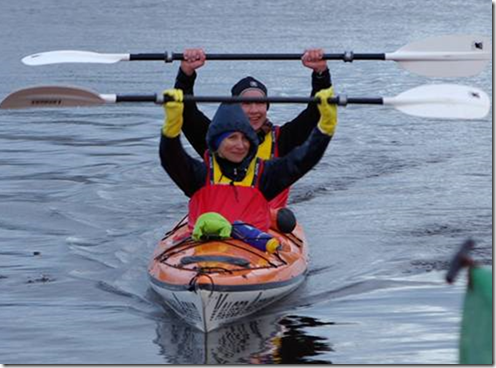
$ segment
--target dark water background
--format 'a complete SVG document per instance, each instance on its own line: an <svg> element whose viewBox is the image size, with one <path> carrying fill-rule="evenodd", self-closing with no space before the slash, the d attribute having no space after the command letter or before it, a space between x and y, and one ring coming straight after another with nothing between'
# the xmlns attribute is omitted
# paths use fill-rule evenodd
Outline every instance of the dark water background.
<svg viewBox="0 0 496 368"><path fill-rule="evenodd" d="M158 240L185 212L187 200L160 168L157 151L163 112L159 106L137 104L93 108L10 111L0 111L0 363L35 364L260 363L455 363L464 279L449 287L443 281L447 261L466 238L472 237L477 241L476 259L492 264L492 115L477 121L432 120L408 116L389 108L351 106L340 110L338 131L320 165L293 188L291 206L306 230L311 247L310 273L306 283L291 296L249 319L206 336L187 327L159 303L147 284L146 266ZM463 0L219 1L18 0L0 2L0 97L25 86L45 84L79 85L105 93L153 93L172 87L179 63L138 62L109 65L73 64L29 68L20 63L21 57L41 51L71 49L105 52L179 52L188 47L203 47L208 52L299 52L311 47L321 47L330 52L392 52L410 42L445 34L493 34L489 0ZM421 84L450 82L475 86L492 95L492 65L475 78L429 79L411 74L392 62L329 62L336 91L353 96L393 96ZM250 74L266 82L271 95L307 95L310 91L310 71L297 62L211 62L199 71L196 94L226 95L236 80ZM271 120L280 124L294 117L303 106L271 106ZM211 117L217 106L205 105L202 109Z"/></svg>

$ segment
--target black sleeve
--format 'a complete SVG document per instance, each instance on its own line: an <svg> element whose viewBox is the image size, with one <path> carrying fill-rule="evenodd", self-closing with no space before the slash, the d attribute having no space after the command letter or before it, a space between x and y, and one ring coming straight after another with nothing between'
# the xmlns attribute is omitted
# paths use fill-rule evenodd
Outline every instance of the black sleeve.
<svg viewBox="0 0 496 368"><path fill-rule="evenodd" d="M291 151L295 147L303 144L317 124L320 118L320 114L317 105L314 103L310 103L295 119L281 126L278 142L278 146L279 156L283 157ZM321 90L331 87L331 76L328 68L320 74L312 71L312 88L311 97Z"/></svg>
<svg viewBox="0 0 496 368"><path fill-rule="evenodd" d="M284 190L292 185L314 167L321 159L332 137L322 133L318 128L314 128L308 140L302 145L297 147L284 157L269 160L265 162L264 169L260 181L259 189L267 200L271 200Z"/></svg>
<svg viewBox="0 0 496 368"><path fill-rule="evenodd" d="M180 136L173 138L167 138L162 133L161 137L159 153L162 166L177 186L184 192L186 196L190 197L205 184L206 176L206 167L203 161L196 160L188 155L184 149L180 141Z"/></svg>
<svg viewBox="0 0 496 368"><path fill-rule="evenodd" d="M201 157L207 148L206 141L206 135L211 120L201 112L195 102L185 102L184 104L182 132L186 137L197 153L198 153ZM179 69L174 88L178 89L182 89L184 94L194 95L193 87L197 75L196 72L191 76L186 75L180 67Z"/></svg>

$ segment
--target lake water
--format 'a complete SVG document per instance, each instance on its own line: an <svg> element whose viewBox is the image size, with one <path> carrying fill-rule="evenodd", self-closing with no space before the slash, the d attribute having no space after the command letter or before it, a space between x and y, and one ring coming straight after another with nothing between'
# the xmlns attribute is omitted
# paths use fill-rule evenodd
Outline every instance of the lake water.
<svg viewBox="0 0 496 368"><path fill-rule="evenodd" d="M391 108L354 106L339 109L339 128L321 163L293 188L290 205L305 228L311 249L310 273L304 285L287 298L247 320L207 335L192 330L161 304L149 287L146 268L157 241L185 213L187 201L159 166L158 145L163 109L147 103L90 108L1 111L0 121L0 362L5 364L318 363L353 364L456 364L461 304L466 281L464 276L452 287L443 281L448 261L464 240L471 236L478 244L473 256L485 264L492 264L492 115L476 121L433 120L405 115ZM31 68L20 63L21 57L41 51L68 49L122 53L180 51L190 47L202 47L208 52L302 52L305 48L320 47L329 52L393 52L404 45L433 36L451 34L492 35L492 10L487 0L438 0L242 1L75 0L3 1L0 12L0 98L21 87L45 84L75 85L106 93L154 93L172 87L179 63L135 62L111 65L69 64ZM409 73L393 62L357 61L353 63L329 62L336 91L351 96L393 96L419 85L429 83L458 83L482 88L492 97L492 64L479 75L471 78L431 79ZM235 81L249 74L266 82L270 95L309 95L311 73L298 62L210 62L199 71L196 94L226 95ZM270 119L280 125L297 115L302 105L271 105ZM204 112L211 117L217 106L204 105Z"/></svg>

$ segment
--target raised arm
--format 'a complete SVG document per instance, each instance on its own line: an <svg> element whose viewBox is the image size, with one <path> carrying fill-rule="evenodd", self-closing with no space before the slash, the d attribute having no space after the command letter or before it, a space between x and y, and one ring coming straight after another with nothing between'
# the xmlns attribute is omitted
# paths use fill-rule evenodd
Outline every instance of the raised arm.
<svg viewBox="0 0 496 368"><path fill-rule="evenodd" d="M294 148L304 143L319 121L320 115L316 104L309 104L296 118L282 126L280 132L278 143L278 148L280 156L284 156ZM312 69L312 88L311 95L313 96L321 90L329 88L332 85L330 72L327 66L326 60L322 59L324 52L322 49L306 50L302 58L302 62L305 67Z"/></svg>
<svg viewBox="0 0 496 368"><path fill-rule="evenodd" d="M317 96L321 98L321 102L318 106L321 115L317 127L314 128L309 137L302 145L295 148L284 157L270 160L265 162L265 167L260 180L260 189L267 200L271 200L302 177L316 165L322 157L334 133L337 123L337 109L336 105L331 105L327 103L327 98L334 96L332 88L318 92Z"/></svg>
<svg viewBox="0 0 496 368"><path fill-rule="evenodd" d="M175 101L164 104L164 108L166 116L162 130L160 145L160 157L162 166L177 186L184 192L186 196L190 197L203 186L206 176L206 167L203 162L195 159L189 156L184 149L180 141L180 135L182 123L183 104L182 99L183 94L181 90L170 90L163 92L173 97Z"/></svg>
<svg viewBox="0 0 496 368"><path fill-rule="evenodd" d="M184 121L182 130L184 134L197 153L202 157L207 147L205 138L211 120L199 110L196 102L185 102L183 115ZM187 49L183 51L184 58L178 72L174 88L182 90L186 94L194 95L194 85L197 75L196 70L205 64L206 57L203 49Z"/></svg>

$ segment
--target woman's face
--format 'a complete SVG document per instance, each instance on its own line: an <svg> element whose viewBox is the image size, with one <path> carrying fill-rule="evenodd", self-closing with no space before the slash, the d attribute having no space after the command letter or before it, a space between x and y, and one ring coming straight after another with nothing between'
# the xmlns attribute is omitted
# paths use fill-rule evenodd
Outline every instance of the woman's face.
<svg viewBox="0 0 496 368"><path fill-rule="evenodd" d="M219 156L232 162L236 163L240 163L247 155L249 151L250 145L250 141L246 138L244 134L240 132L234 132L224 139L222 141L218 149Z"/></svg>

